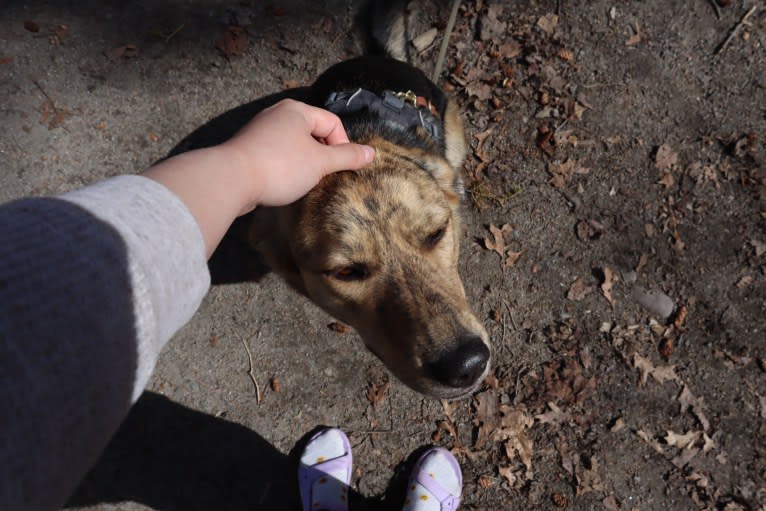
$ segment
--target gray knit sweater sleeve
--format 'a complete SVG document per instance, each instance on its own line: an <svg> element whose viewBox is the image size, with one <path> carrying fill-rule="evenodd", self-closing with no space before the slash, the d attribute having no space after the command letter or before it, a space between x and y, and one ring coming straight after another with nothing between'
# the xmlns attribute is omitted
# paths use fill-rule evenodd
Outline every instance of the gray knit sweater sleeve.
<svg viewBox="0 0 766 511"><path fill-rule="evenodd" d="M55 509L63 504L98 456L144 388L164 344L195 313L210 283L201 233L192 215L181 201L164 186L141 176L122 176L54 198L23 199L0 206L0 510Z"/></svg>

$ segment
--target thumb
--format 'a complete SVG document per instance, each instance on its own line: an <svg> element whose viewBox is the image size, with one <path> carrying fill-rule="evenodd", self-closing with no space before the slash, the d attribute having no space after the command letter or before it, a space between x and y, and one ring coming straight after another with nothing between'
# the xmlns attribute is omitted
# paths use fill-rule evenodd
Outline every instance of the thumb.
<svg viewBox="0 0 766 511"><path fill-rule="evenodd" d="M323 146L323 152L321 156L324 162L322 166L322 171L326 174L342 170L356 170L372 162L375 156L375 150L370 146L352 143L346 143L327 146Z"/></svg>

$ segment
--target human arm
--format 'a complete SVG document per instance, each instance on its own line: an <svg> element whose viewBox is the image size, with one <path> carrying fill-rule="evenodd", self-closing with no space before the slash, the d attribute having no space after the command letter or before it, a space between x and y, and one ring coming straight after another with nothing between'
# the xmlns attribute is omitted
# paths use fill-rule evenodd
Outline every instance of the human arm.
<svg viewBox="0 0 766 511"><path fill-rule="evenodd" d="M182 200L197 221L205 242L206 253L209 258L234 219L258 206L281 206L295 201L316 185L322 177L333 171L358 169L374 158L374 150L370 147L350 143L338 117L327 111L291 100L284 100L262 112L229 141L219 146L192 151L166 160L145 171L142 175L163 184Z"/></svg>

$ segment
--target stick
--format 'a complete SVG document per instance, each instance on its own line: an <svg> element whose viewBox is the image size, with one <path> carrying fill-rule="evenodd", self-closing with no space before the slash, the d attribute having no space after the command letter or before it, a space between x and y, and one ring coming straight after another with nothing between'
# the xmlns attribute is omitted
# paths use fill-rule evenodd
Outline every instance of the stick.
<svg viewBox="0 0 766 511"><path fill-rule="evenodd" d="M717 0L709 0L710 4L713 6L717 19L721 20L721 12L720 7L718 4Z"/></svg>
<svg viewBox="0 0 766 511"><path fill-rule="evenodd" d="M257 404L261 405L260 404L262 399L260 389L254 374L253 370L254 366L251 352L246 342L243 338L238 336L240 340L244 346L248 356L249 367L248 370L248 374L254 386Z"/></svg>
<svg viewBox="0 0 766 511"><path fill-rule="evenodd" d="M433 82L437 82L442 70L450 38L455 24L456 18L460 3L460 0L453 0L452 8L440 49L435 68L433 72L432 79Z"/></svg>
<svg viewBox="0 0 766 511"><path fill-rule="evenodd" d="M716 55L722 52L726 49L733 38L739 33L743 26L747 24L747 20L758 8L758 4L751 6L751 8L743 17L734 27L730 32L727 38L723 42L716 50L713 55Z"/></svg>

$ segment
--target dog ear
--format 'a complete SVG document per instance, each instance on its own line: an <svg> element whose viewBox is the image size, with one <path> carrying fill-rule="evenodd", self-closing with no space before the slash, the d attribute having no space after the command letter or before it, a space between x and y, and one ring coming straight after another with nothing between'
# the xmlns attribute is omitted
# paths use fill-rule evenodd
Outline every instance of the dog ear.
<svg viewBox="0 0 766 511"><path fill-rule="evenodd" d="M437 182L449 199L453 199L460 202L465 198L465 192L463 184L461 169L457 169L442 159L429 158L424 160L425 168L429 173Z"/></svg>

